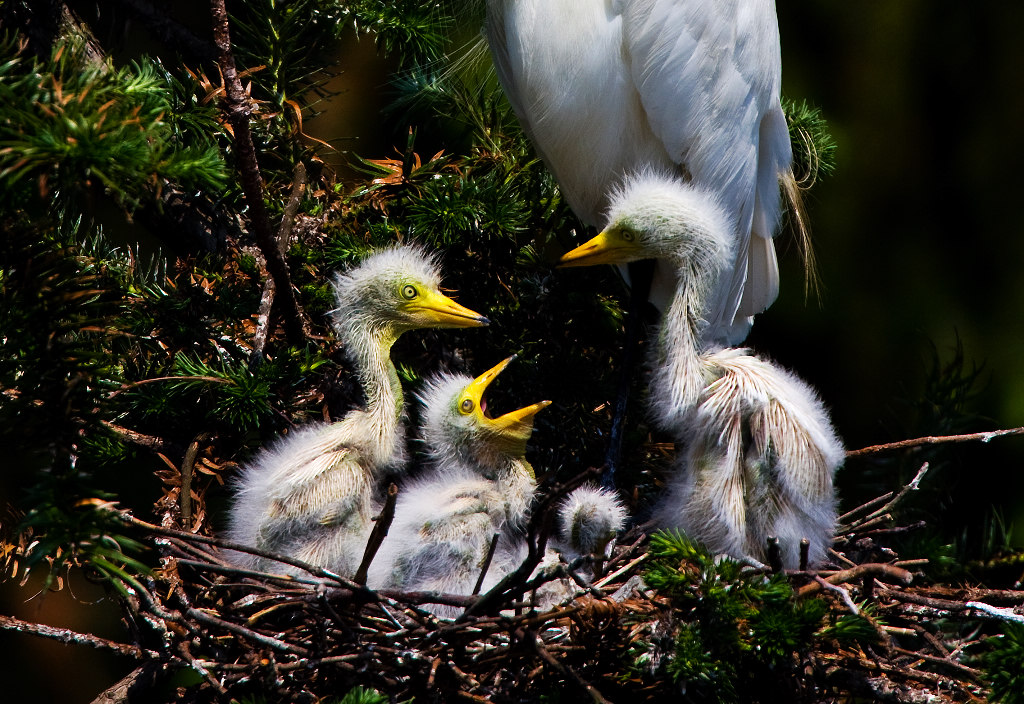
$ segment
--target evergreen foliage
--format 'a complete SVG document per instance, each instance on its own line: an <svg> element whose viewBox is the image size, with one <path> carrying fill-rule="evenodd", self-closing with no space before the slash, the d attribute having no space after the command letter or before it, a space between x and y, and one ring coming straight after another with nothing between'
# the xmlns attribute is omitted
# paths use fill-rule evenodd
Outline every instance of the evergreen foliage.
<svg viewBox="0 0 1024 704"><path fill-rule="evenodd" d="M36 214L46 213L54 201L74 197L95 184L128 206L153 196L161 180L172 180L184 187L218 192L228 177L212 136L217 132L214 110L196 104L183 79L176 78L155 60L146 59L117 70L108 62L98 63L87 59L82 40L71 37L57 44L47 62L28 57L14 34L0 41L0 101L4 106L4 118L0 123L0 182L10 202L31 203Z"/></svg>
<svg viewBox="0 0 1024 704"><path fill-rule="evenodd" d="M1024 700L1024 623L1011 623L1006 626L1004 634L987 640L992 649L981 657L981 662L991 683L992 701L1008 704L1021 704Z"/></svg>
<svg viewBox="0 0 1024 704"><path fill-rule="evenodd" d="M766 576L730 559L718 559L677 532L663 532L652 535L649 553L653 558L644 579L648 585L671 599L672 612L669 621L675 639L669 652L659 652L665 645L655 638L632 649L633 669L644 677L656 676L663 671L677 683L689 701L725 703L775 700L781 692L794 685L802 670L802 662L825 623L826 603L818 598L797 599L788 579L782 575ZM831 625L830 637L861 635L845 623ZM870 641L878 638L872 629Z"/></svg>

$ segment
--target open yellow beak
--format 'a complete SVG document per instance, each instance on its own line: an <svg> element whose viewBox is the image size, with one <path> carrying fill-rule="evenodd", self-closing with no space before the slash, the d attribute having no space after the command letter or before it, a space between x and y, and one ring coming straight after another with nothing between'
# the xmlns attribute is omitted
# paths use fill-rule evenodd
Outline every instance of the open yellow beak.
<svg viewBox="0 0 1024 704"><path fill-rule="evenodd" d="M585 243L563 255L558 262L558 267L570 267L589 266L601 264L617 264L635 260L637 256L637 245L632 241L627 241L619 234L611 230L607 230L600 233Z"/></svg>
<svg viewBox="0 0 1024 704"><path fill-rule="evenodd" d="M516 439L521 439L524 443L532 431L533 419L538 412L551 404L551 401L545 400L505 414L496 418L487 418L481 411L483 395L487 388L502 371L515 359L517 355L512 355L479 376L467 387L464 397L471 397L474 401L476 412L480 414L479 420L494 433Z"/></svg>
<svg viewBox="0 0 1024 704"><path fill-rule="evenodd" d="M418 298L413 307L416 314L423 319L423 322L431 327L442 328L468 328L485 326L489 324L489 319L463 306L439 291L425 291Z"/></svg>

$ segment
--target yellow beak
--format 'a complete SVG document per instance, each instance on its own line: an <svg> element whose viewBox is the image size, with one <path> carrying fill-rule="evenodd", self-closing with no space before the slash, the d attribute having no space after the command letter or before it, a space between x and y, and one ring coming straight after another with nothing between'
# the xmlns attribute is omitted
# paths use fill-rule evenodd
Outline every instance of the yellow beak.
<svg viewBox="0 0 1024 704"><path fill-rule="evenodd" d="M558 265L562 267L568 267L589 266L601 264L618 264L638 259L638 246L632 241L627 241L611 230L607 230L600 233L590 240L565 254L560 259Z"/></svg>
<svg viewBox="0 0 1024 704"><path fill-rule="evenodd" d="M475 412L479 414L479 421L496 434L522 441L524 445L532 431L533 419L538 412L552 403L547 400L535 403L495 418L488 418L480 411L482 398L487 388L502 371L515 359L517 355L512 355L479 376L468 386L463 397L469 397L473 399Z"/></svg>
<svg viewBox="0 0 1024 704"><path fill-rule="evenodd" d="M489 319L463 306L439 291L427 291L422 293L411 307L414 313L423 320L424 324L430 327L443 328L468 328L485 326L489 324Z"/></svg>

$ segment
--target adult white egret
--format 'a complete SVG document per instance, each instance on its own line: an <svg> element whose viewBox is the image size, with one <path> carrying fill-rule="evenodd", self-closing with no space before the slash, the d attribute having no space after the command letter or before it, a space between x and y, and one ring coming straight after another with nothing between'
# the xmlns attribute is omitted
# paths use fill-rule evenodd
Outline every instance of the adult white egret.
<svg viewBox="0 0 1024 704"><path fill-rule="evenodd" d="M365 407L350 412L337 423L311 424L287 435L248 464L235 482L235 498L229 514L228 536L234 541L350 574L357 568L369 530L376 479L383 470L401 467L405 460L403 393L396 370L390 358L390 349L401 333L420 328L465 328L486 325L489 320L441 293L438 263L415 246L401 246L379 251L333 281L337 307L333 312L333 326L354 366L365 397ZM241 566L290 572L298 570L246 554L236 552L234 558Z"/></svg>
<svg viewBox="0 0 1024 704"><path fill-rule="evenodd" d="M500 533L503 542L488 573L488 584L495 582L512 567L502 562L514 554L507 546L514 544L517 531L525 524L536 485L533 469L524 457L535 414L550 404L545 400L491 419L485 414L484 391L515 357L510 357L476 378L459 375L442 375L428 382L420 396L424 410L421 434L432 460L427 473L401 488L391 529L370 569L368 585L471 594L481 571L494 533ZM452 607L435 607L437 614L452 615Z"/></svg>
<svg viewBox="0 0 1024 704"><path fill-rule="evenodd" d="M731 220L715 194L673 177L647 173L630 178L613 196L605 231L562 257L562 266L622 263L653 256L663 257L677 269L678 285L658 333L650 390L654 420L684 444L668 493L655 512L663 527L679 527L714 551L764 560L767 537L778 536L785 566L797 567L801 537L810 540L810 561L821 560L831 542L836 517L833 475L845 455L818 396L796 376L739 348L702 351L701 332L709 324L702 315L717 278L732 262Z"/></svg>
<svg viewBox="0 0 1024 704"><path fill-rule="evenodd" d="M744 339L755 315L770 305L778 293L778 268L772 239L780 218L779 179L794 197L791 148L786 121L780 103L781 60L774 0L487 0L487 34L499 79L527 134L554 175L573 210L586 224L599 225L614 186L627 174L650 168L677 175L715 194L723 211L731 255L704 301L702 334L707 340L736 344ZM671 301L676 287L674 266L666 262L657 263L650 298L663 311Z"/></svg>

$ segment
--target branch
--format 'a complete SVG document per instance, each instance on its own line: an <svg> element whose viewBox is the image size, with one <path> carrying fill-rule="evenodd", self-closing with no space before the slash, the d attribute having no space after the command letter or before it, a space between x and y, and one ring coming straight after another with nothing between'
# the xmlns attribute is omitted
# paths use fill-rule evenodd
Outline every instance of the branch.
<svg viewBox="0 0 1024 704"><path fill-rule="evenodd" d="M144 448L157 452L172 453L172 454L180 452L180 448L175 444L156 436L147 435L115 424L105 420L101 420L100 424L118 436L123 440Z"/></svg>
<svg viewBox="0 0 1024 704"><path fill-rule="evenodd" d="M389 487L386 496L385 503L377 519L366 546L362 560L353 578L356 584L365 585L369 568L376 554L387 535L395 515L395 508L398 489L396 484L392 483Z"/></svg>
<svg viewBox="0 0 1024 704"><path fill-rule="evenodd" d="M147 662L134 670L100 694L93 700L92 704L131 704L135 702L151 701L152 689L175 670L153 662Z"/></svg>
<svg viewBox="0 0 1024 704"><path fill-rule="evenodd" d="M186 450L181 467L181 484L179 494L179 501L181 526L185 530L191 532L192 522L192 505L191 490L194 467L200 448L200 444L209 437L209 433L203 432L194 438Z"/></svg>
<svg viewBox="0 0 1024 704"><path fill-rule="evenodd" d="M890 451L937 444L977 441L986 443L998 437L1024 434L1024 426L1014 428L968 434L944 436L928 436L872 446L846 452L846 458L857 457Z"/></svg>
<svg viewBox="0 0 1024 704"><path fill-rule="evenodd" d="M30 634L58 641L65 644L86 645L99 649L106 650L137 659L157 659L161 657L159 653L142 649L136 646L124 644L89 634L85 634L67 629L26 621L13 617L0 614L0 630L11 630Z"/></svg>
<svg viewBox="0 0 1024 704"><path fill-rule="evenodd" d="M296 216L301 202L301 198L306 182L306 172L303 164L299 161L294 168L294 177L291 192L283 214L277 237L277 244L282 253L286 251L294 226ZM273 278L269 277L265 280L259 309L257 327L250 358L250 366L257 365L262 361L264 350L270 327L271 312L276 290L276 286Z"/></svg>
<svg viewBox="0 0 1024 704"><path fill-rule="evenodd" d="M860 508L864 508L878 503L891 497L882 507L875 510L862 518L845 525L839 525L836 530L837 534L841 535L858 528L862 530L869 525L879 521L897 507L910 492L918 490L921 481L930 468L929 462L925 462L919 469L915 477L894 496L891 492L875 499ZM860 509L854 511L843 515L847 517Z"/></svg>
<svg viewBox="0 0 1024 704"><path fill-rule="evenodd" d="M524 587L534 570L543 558L551 528L553 508L557 501L592 477L600 476L602 469L592 467L561 485L555 485L543 499L539 501L527 527L527 538L528 554L518 568L508 574L482 596L459 617L460 622L484 612L498 602L503 596L518 597L524 592Z"/></svg>
<svg viewBox="0 0 1024 704"><path fill-rule="evenodd" d="M227 118L232 127L242 188L250 211L250 219L258 245L264 257L268 273L273 280L283 307L287 337L290 343L297 346L302 344L311 334L308 322L300 307L291 284L286 262L271 228L268 214L264 202L264 191L249 124L250 108L249 100L239 78L231 48L228 15L224 0L211 0L210 4L215 42L218 50L218 61L224 81L226 96L224 107Z"/></svg>
<svg viewBox="0 0 1024 704"><path fill-rule="evenodd" d="M849 582L869 576L873 577L880 576L903 585L908 585L912 580L912 574L908 571L891 565L878 563L869 563L835 573L823 580L832 586ZM797 593L798 598L812 595L822 590L823 586L815 581L799 589Z"/></svg>
<svg viewBox="0 0 1024 704"><path fill-rule="evenodd" d="M471 595L475 596L479 594L482 588L483 583L492 561L500 538L501 533L495 533L492 538L478 577Z"/></svg>

